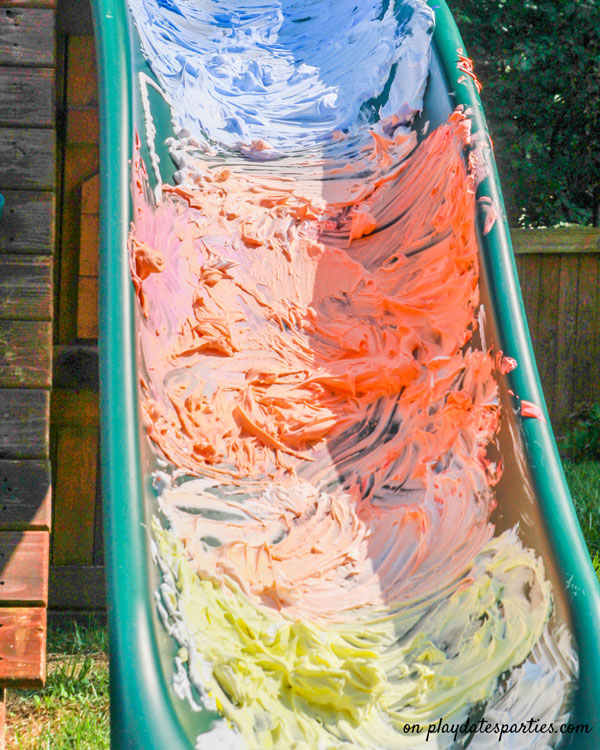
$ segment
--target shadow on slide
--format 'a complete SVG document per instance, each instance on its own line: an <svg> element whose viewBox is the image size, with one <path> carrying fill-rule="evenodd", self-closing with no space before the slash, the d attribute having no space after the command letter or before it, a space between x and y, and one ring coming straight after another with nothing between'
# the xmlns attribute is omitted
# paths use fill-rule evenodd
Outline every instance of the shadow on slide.
<svg viewBox="0 0 600 750"><path fill-rule="evenodd" d="M578 748L600 748L600 600L597 580L572 506L548 418L530 343L494 160L473 70L445 1L398 0L363 9L348 3L237 3L93 0L102 112L101 275L100 313L102 444L110 640L112 747L169 750L192 748Z"/></svg>

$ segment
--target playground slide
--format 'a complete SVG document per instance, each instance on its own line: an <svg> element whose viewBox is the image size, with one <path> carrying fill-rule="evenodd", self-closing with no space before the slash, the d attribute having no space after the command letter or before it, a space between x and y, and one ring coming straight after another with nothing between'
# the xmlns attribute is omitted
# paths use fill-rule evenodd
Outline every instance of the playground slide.
<svg viewBox="0 0 600 750"><path fill-rule="evenodd" d="M600 748L600 712L596 686L600 665L598 584L568 494L535 368L477 79L444 0L393 0L387 2L148 0L94 0L102 111L101 395L110 636L112 748L219 748L325 750L336 748Z"/></svg>

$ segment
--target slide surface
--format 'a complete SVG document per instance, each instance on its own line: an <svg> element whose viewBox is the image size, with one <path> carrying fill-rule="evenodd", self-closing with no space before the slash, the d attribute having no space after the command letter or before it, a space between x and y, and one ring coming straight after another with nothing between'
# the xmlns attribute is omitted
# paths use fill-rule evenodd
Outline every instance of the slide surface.
<svg viewBox="0 0 600 750"><path fill-rule="evenodd" d="M564 481L532 354L490 141L478 95L479 83L444 0L393 0L386 2L151 0L94 0L102 111L101 393L110 640L112 747L117 748L297 748L599 748L600 591Z"/></svg>

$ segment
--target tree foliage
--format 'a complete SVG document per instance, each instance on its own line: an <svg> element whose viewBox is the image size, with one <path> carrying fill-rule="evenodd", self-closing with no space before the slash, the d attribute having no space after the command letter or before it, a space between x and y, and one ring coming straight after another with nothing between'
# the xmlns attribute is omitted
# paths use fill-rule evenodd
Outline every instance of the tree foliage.
<svg viewBox="0 0 600 750"><path fill-rule="evenodd" d="M482 96L502 182L510 225L540 226L566 222L600 225L600 0L448 0L483 87Z"/></svg>

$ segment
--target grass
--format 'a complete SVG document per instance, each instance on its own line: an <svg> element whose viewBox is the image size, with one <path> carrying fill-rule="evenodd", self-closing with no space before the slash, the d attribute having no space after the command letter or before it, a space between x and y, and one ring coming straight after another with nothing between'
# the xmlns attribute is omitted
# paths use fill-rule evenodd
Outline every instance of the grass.
<svg viewBox="0 0 600 750"><path fill-rule="evenodd" d="M71 624L65 627L50 627L48 633L48 658L46 687L41 691L23 690L7 690L7 717L6 750L102 750L109 748L109 708L107 634L105 627L91 621L85 625Z"/></svg>
<svg viewBox="0 0 600 750"><path fill-rule="evenodd" d="M594 461L586 461L579 463L564 462L564 467L566 476L583 533L596 571L600 579L600 462Z"/></svg>
<svg viewBox="0 0 600 750"><path fill-rule="evenodd" d="M40 691L11 690L7 692L7 750L102 750L110 748L107 641L106 628L91 621L85 625L72 624L63 628L51 627L48 634L48 674L46 687ZM597 571L600 576L600 462L566 463L565 471L581 526Z"/></svg>

